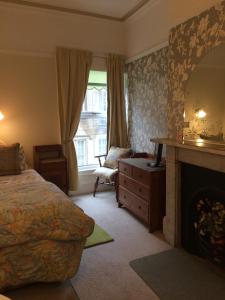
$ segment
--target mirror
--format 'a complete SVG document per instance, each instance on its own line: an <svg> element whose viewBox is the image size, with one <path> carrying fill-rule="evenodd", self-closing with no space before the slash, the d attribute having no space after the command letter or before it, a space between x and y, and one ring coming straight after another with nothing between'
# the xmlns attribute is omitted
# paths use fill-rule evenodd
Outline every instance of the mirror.
<svg viewBox="0 0 225 300"><path fill-rule="evenodd" d="M191 76L187 84L185 92L184 123L184 132L183 130L184 140L202 140L211 143L225 143L225 43L211 50L201 61L196 67Z"/></svg>

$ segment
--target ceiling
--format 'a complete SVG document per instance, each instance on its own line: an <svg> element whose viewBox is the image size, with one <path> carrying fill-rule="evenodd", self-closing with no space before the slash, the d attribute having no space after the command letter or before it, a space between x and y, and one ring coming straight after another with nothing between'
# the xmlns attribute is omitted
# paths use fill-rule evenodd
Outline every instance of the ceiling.
<svg viewBox="0 0 225 300"><path fill-rule="evenodd" d="M0 1L9 3L14 3L18 4L31 6L35 7L51 9L61 11L73 13L85 15L89 15L104 18L117 20L121 21L126 19L133 14L150 0L0 0Z"/></svg>

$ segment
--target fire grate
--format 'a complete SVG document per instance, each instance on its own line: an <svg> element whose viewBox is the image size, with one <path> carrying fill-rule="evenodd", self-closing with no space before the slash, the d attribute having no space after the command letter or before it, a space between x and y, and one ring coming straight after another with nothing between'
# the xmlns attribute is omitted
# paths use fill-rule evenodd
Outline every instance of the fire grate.
<svg viewBox="0 0 225 300"><path fill-rule="evenodd" d="M207 196L199 195L198 199L194 203L193 212L194 216L193 221L194 230L195 234L196 246L198 254L205 258L206 258L223 267L225 267L225 206L224 199L217 198L218 193L213 194L209 193Z"/></svg>

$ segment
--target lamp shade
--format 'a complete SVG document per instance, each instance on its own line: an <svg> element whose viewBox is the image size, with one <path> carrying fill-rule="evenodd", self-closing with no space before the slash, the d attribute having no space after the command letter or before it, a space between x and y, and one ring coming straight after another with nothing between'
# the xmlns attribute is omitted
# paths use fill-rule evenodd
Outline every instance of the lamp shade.
<svg viewBox="0 0 225 300"><path fill-rule="evenodd" d="M2 112L0 110L0 121L4 119L4 116Z"/></svg>

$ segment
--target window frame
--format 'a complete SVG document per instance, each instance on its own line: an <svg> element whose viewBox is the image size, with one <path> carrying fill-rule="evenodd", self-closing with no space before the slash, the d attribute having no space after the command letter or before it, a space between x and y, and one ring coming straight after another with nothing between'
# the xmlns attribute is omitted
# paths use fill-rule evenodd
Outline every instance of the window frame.
<svg viewBox="0 0 225 300"><path fill-rule="evenodd" d="M94 138L92 138L92 135L80 137L76 135L74 138L74 145L77 139L82 140L82 139L87 143L84 147L84 149L86 145L86 151L85 149L84 152L84 163L86 160L88 164L88 148L89 148L91 143L92 143L93 153L93 157L99 154L99 141L102 137L104 135L106 140L106 145L105 150L103 154L106 154L107 147L107 91L107 83L96 83L92 81L93 82L88 82L87 89L86 91L91 90L96 88L94 87L101 87L105 89L106 95L104 95L106 101L105 105L101 99L100 98L97 104L98 111L95 111L95 108L93 104L89 105L87 101L85 101L87 96L87 91L86 93L81 113L81 120L82 118L82 112L84 117L89 115L88 114L95 116L93 115L103 115L106 119L105 125L106 127L105 133L106 134L102 134L101 129L100 132L94 135L93 134ZM99 164L96 158L96 164L78 165L78 171L81 172L85 172L96 169L99 165ZM103 111L99 109L103 106L105 106L104 107ZM107 76L107 72L105 71L100 71L106 73L106 77ZM87 110L91 107L92 105L92 110ZM93 87L92 89L88 87ZM90 71L94 71L96 70L92 70ZM95 89L98 90L98 88ZM99 128L101 128L100 125ZM97 147L98 149L95 148ZM87 152L86 154L85 151ZM78 158L77 161L78 163Z"/></svg>

